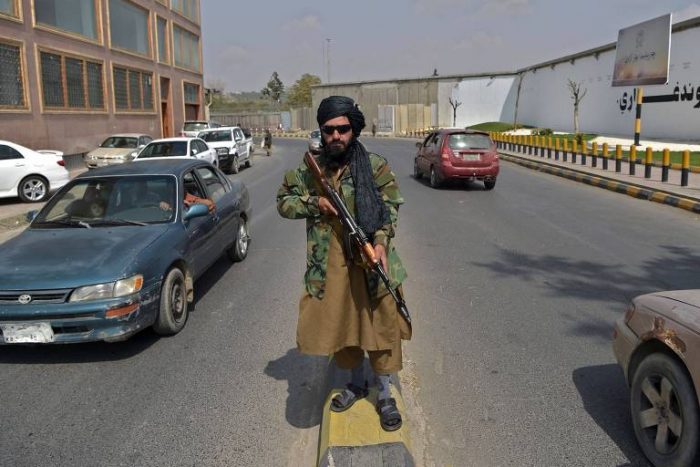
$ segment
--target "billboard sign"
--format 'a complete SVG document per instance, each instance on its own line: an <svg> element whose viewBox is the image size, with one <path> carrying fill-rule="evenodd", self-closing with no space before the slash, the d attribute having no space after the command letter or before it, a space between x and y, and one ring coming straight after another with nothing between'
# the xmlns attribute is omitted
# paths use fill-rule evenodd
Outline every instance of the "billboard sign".
<svg viewBox="0 0 700 467"><path fill-rule="evenodd" d="M620 30L618 36L612 86L632 86L662 84L668 83L671 37L671 13L657 18Z"/></svg>

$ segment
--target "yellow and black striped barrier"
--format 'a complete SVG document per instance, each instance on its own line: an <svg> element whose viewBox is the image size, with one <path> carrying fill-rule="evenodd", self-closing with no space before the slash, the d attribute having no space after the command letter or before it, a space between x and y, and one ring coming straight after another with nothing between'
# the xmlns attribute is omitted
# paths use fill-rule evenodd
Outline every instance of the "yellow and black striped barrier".
<svg viewBox="0 0 700 467"><path fill-rule="evenodd" d="M609 155L609 147L608 143L603 143L602 148L603 155L602 153L603 168L604 170L608 170Z"/></svg>
<svg viewBox="0 0 700 467"><path fill-rule="evenodd" d="M636 106L635 131L634 144L636 146L640 146L641 121L642 108L643 98L643 90L640 86L638 89L637 87Z"/></svg>
<svg viewBox="0 0 700 467"><path fill-rule="evenodd" d="M578 146L578 142L575 140L573 140L572 143L572 163L575 164L577 163Z"/></svg>
<svg viewBox="0 0 700 467"><path fill-rule="evenodd" d="M598 146L596 142L592 142L591 149L591 157L592 167L595 168L597 167L598 159Z"/></svg>
<svg viewBox="0 0 700 467"><path fill-rule="evenodd" d="M587 152L588 150L586 141L582 141L581 148L581 165L587 165Z"/></svg>
<svg viewBox="0 0 700 467"><path fill-rule="evenodd" d="M688 186L689 181L690 163L690 150L684 150L682 156L681 182L682 187Z"/></svg>
<svg viewBox="0 0 700 467"><path fill-rule="evenodd" d="M635 175L636 173L636 154L637 148L634 144L630 146L629 159L629 175Z"/></svg>
<svg viewBox="0 0 700 467"><path fill-rule="evenodd" d="M670 151L667 147L663 150L662 167L662 182L668 182L669 175L670 159Z"/></svg>
<svg viewBox="0 0 700 467"><path fill-rule="evenodd" d="M621 173L622 169L622 146L618 144L615 149L615 172L620 173Z"/></svg>
<svg viewBox="0 0 700 467"><path fill-rule="evenodd" d="M646 149L645 160L645 176L644 174L645 179L651 179L652 174L653 158L653 148L651 147L647 147Z"/></svg>

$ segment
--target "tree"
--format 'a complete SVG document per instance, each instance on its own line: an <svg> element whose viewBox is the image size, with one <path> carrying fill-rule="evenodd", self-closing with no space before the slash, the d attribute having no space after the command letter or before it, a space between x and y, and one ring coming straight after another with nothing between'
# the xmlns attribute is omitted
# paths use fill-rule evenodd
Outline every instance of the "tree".
<svg viewBox="0 0 700 467"><path fill-rule="evenodd" d="M278 73L274 71L271 76L270 80L268 82L266 87L261 90L262 95L269 98L273 103L279 104L282 96L284 92L284 85L280 79Z"/></svg>
<svg viewBox="0 0 700 467"><path fill-rule="evenodd" d="M587 93L587 89L585 88L582 89L582 82L578 83L568 78L568 87L570 92L570 96L574 102L574 126L575 134L579 134L579 106L581 102Z"/></svg>
<svg viewBox="0 0 700 467"><path fill-rule="evenodd" d="M287 102L291 107L309 107L312 105L311 86L321 84L321 78L315 75L305 73L291 86L288 93Z"/></svg>
<svg viewBox="0 0 700 467"><path fill-rule="evenodd" d="M457 109L462 103L455 99L453 100L450 96L449 101L449 102L453 109L453 126L456 126L456 119Z"/></svg>

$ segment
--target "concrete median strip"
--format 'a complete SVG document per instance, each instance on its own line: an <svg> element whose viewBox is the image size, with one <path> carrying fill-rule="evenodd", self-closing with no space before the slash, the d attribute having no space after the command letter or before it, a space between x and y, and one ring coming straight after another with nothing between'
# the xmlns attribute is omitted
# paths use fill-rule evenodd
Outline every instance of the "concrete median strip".
<svg viewBox="0 0 700 467"><path fill-rule="evenodd" d="M513 154L498 152L501 159L532 169L562 177L630 196L688 210L700 214L700 199L688 198L656 189L619 181L599 175L593 175L589 173L571 168L564 168L542 161L534 161L528 158L518 156Z"/></svg>
<svg viewBox="0 0 700 467"><path fill-rule="evenodd" d="M342 390L336 389L331 391L325 403L319 438L318 455L318 467L355 465L390 466L415 466L411 453L406 416L406 410L401 394L393 387L392 394L403 417L403 426L394 432L386 432L381 428L375 406L377 394L376 389L371 389L368 397L358 401L345 412L337 413L330 410L331 399Z"/></svg>

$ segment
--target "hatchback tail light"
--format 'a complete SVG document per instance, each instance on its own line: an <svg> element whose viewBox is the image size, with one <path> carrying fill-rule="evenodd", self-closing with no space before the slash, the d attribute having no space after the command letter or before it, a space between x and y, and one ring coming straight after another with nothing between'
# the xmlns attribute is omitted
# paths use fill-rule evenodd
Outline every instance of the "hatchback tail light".
<svg viewBox="0 0 700 467"><path fill-rule="evenodd" d="M449 146L448 146L444 148L443 149L441 156L442 161L446 162L450 161L451 158L455 156L453 152Z"/></svg>
<svg viewBox="0 0 700 467"><path fill-rule="evenodd" d="M65 167L65 161L62 159L60 159L56 161L59 166Z"/></svg>

